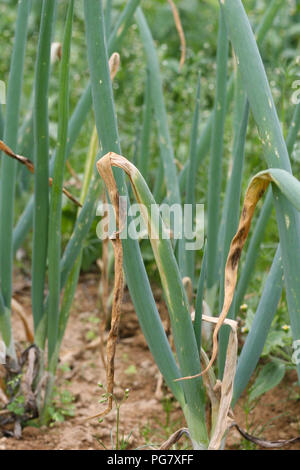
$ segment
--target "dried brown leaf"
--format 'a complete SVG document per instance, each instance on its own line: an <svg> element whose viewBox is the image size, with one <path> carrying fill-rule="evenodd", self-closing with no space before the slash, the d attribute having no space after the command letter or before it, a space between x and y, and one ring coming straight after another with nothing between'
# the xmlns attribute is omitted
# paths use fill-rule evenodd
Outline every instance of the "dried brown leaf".
<svg viewBox="0 0 300 470"><path fill-rule="evenodd" d="M114 363L116 348L121 312L121 305L122 301L124 284L123 279L123 254L122 243L120 237L120 232L122 228L122 224L120 216L119 198L119 194L113 173L111 163L110 154L108 154L100 159L97 164L98 170L106 185L111 202L114 208L118 230L111 238L113 245L115 260L115 270L114 289L112 311L111 326L107 342L107 366L106 371L107 389L108 403L106 409L98 414L88 419L105 416L111 411L113 401L114 379Z"/></svg>
<svg viewBox="0 0 300 470"><path fill-rule="evenodd" d="M176 6L173 0L168 0L168 2L172 10L173 15L176 27L177 30L179 35L181 46L181 55L179 67L179 72L183 66L185 61L186 51L186 42L184 32L180 18L177 7Z"/></svg>

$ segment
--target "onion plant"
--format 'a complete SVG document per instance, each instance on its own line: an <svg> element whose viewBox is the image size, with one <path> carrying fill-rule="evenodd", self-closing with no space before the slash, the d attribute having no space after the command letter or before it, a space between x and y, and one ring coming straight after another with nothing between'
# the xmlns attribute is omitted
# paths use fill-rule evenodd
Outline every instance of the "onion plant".
<svg viewBox="0 0 300 470"><path fill-rule="evenodd" d="M0 193L0 328L9 359L17 370L21 370L15 350L11 325L12 273L14 256L33 226L32 249L32 309L34 324L34 341L42 357L37 380L31 383L43 423L49 420L48 408L51 401L59 354L79 276L83 244L88 236L104 186L98 171L104 180L108 195L117 216L122 212L117 195L122 196L129 207L136 199L148 231L170 318L175 347L173 351L165 332L155 301L143 259L143 247L137 237L121 238L121 223L114 235L115 259L115 287L113 300L112 327L108 341L108 387L111 398L113 394L113 364L124 274L140 325L155 361L167 385L181 406L194 449L218 449L224 446L226 434L232 423L232 409L249 382L257 365L284 287L286 294L294 341L300 339L300 183L293 177L290 157L300 125L300 105L296 106L288 137L284 138L259 49L276 16L284 4L283 0L272 0L254 36L241 0L219 0L219 27L214 108L205 123L202 114L201 94L202 90L201 69L195 89L195 101L188 154L182 170L177 169L164 96L158 56L152 34L139 0L128 0L116 23L112 24L113 1L106 1L104 10L102 0L83 0L89 81L71 116L69 110L73 16L77 1L67 2L61 60L58 99L58 130L56 147L50 159L49 130L49 106L51 65L50 54L57 19L56 0L43 0L33 88L33 105L26 125L33 136L34 191L18 221L13 229L16 171L19 149L29 148L23 141L26 132L19 131L19 117L28 20L31 6L31 0L21 0L19 4L14 49L11 63L7 101L3 122L3 148L7 154L2 156ZM110 54L121 51L123 39L132 21L136 21L141 43L145 53L145 87L141 143L135 167L132 154L123 158L109 65ZM64 166L91 108L94 114L96 130L92 135L80 203L72 234L63 252L61 230ZM196 188L200 169L207 153L209 157L207 181L207 236L203 257L187 248L187 239L170 240L170 230L156 203L192 205L193 231L196 226ZM273 205L275 209L279 236L279 244L259 302L252 328L237 359L237 315L246 293ZM246 194L243 194L245 149L250 112L258 128L266 167L250 180ZM231 171L227 178L224 199L222 195L222 172L224 168L224 139L226 118L231 115L231 101L233 105L232 131L233 135ZM243 247L248 235L257 203L266 191L265 199L250 240L246 259L241 263L239 280L237 274ZM210 354L209 341L201 341L204 322L215 325ZM151 160L151 136L156 131L159 163L155 166ZM48 380L44 400L40 400L38 380L42 377L45 368ZM230 43L233 51L234 73L229 77ZM205 419L207 402L211 407L210 420ZM183 31L176 13L176 25L182 38ZM128 215L125 228L132 227L132 217ZM218 373L213 369L218 355ZM192 286L192 295L187 292L186 285ZM100 414L110 411L112 403L110 398L107 410ZM203 129L199 135L200 121Z"/></svg>

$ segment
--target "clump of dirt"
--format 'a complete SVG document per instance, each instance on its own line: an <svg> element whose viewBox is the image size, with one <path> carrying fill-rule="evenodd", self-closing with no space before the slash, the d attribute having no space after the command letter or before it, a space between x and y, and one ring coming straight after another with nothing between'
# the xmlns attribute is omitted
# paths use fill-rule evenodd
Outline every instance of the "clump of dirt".
<svg viewBox="0 0 300 470"><path fill-rule="evenodd" d="M104 389L99 387L98 383L105 385L105 369L101 360L100 348L97 340L99 336L101 311L97 275L89 274L81 277L61 351L57 385L58 393L62 396L66 393L73 398L74 417L65 416L65 421L53 423L50 427L37 428L30 426L24 428L21 439L0 437L0 450L11 449L48 450L100 450L104 448L111 449L116 447L116 407L100 424L96 419L89 421L84 420L100 412L106 405L100 403ZM130 449L158 447L174 432L185 424L182 412L165 387L157 387L160 375L147 346L139 326L129 295L125 291L120 332L115 363L115 396L118 403L123 401L125 390L129 389L128 399L124 400L120 408L120 432L119 447ZM269 440L286 439L300 435L300 412L299 389L297 401L296 376L293 372L288 374L282 383L263 397L254 409L247 413L247 399L244 395L234 410L236 421L251 433ZM27 320L31 322L30 284L18 277L15 284L15 298L25 309ZM227 442L227 449L250 448L237 431L231 430ZM20 318L14 315L13 320L17 340L22 347L26 347L24 328ZM166 327L168 327L165 304L161 301L161 291L155 290L157 303ZM180 444L183 448L192 448L187 440L183 437ZM64 404L57 414L61 418L64 412ZM292 449L300 449L298 442Z"/></svg>

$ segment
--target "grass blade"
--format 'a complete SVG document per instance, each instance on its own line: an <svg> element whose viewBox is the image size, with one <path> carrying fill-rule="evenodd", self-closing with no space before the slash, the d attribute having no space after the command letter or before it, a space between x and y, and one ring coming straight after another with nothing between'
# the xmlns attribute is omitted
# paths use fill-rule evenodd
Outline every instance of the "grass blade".
<svg viewBox="0 0 300 470"><path fill-rule="evenodd" d="M286 3L282 0L272 0L269 5L264 15L260 24L257 29L255 34L257 43L260 45L263 41L267 33L272 26L277 15L279 11L285 4Z"/></svg>
<svg viewBox="0 0 300 470"><path fill-rule="evenodd" d="M221 177L223 150L223 139L225 118L226 106L227 65L228 55L228 42L227 29L224 16L220 9L219 24L217 63L217 77L213 124L211 142L211 156L209 164L208 208L207 245L207 288L210 289L215 285L216 279L216 271L218 235L220 198L221 186Z"/></svg>
<svg viewBox="0 0 300 470"><path fill-rule="evenodd" d="M33 227L32 280L32 306L34 321L35 332L36 331L43 315L44 293L48 244L49 199L49 170L48 166L49 158L49 146L48 93L50 66L50 56L52 33L55 16L56 4L56 0L49 2L44 0L43 3L37 57L34 88L35 88L33 117L34 127L34 162L35 166L34 183L34 208ZM36 343L43 349L43 344Z"/></svg>
<svg viewBox="0 0 300 470"><path fill-rule="evenodd" d="M201 349L201 342L202 322L203 304L204 292L204 288L206 277L206 273L207 265L206 267L207 259L207 253L205 245L204 252L199 279L197 288L197 292L195 306L194 330L199 353L200 355Z"/></svg>
<svg viewBox="0 0 300 470"><path fill-rule="evenodd" d="M173 148L169 132L167 115L163 97L161 76L160 75L159 64L151 32L141 8L137 8L136 17L142 42L146 53L149 72L150 74L151 94L159 138L160 153L164 168L164 173L167 190L167 199L170 204L176 203L180 203L180 197L179 186Z"/></svg>
<svg viewBox="0 0 300 470"><path fill-rule="evenodd" d="M199 74L195 103L195 108L194 113L190 141L189 162L190 160L186 189L185 204L190 204L192 207L192 220L195 221L195 198L196 182L197 150L197 141L199 122L200 100L200 95L201 79ZM188 276L192 281L194 285L195 267L195 250L185 250L185 269L184 276Z"/></svg>
<svg viewBox="0 0 300 470"><path fill-rule="evenodd" d="M268 32L272 26L275 19L280 9L284 4L283 0L272 0L269 5L265 14L260 24L257 29L257 41L258 45L262 44ZM210 148L211 135L213 123L213 111L207 120L206 124L200 136L198 143L198 147L197 154L198 152L197 165L197 172L201 164L201 163L208 152ZM232 75L228 82L227 93L227 105L228 107L233 97L234 85L234 81ZM182 190L186 183L186 178L189 161L187 160L182 171L181 172L179 177L180 181L180 189Z"/></svg>
<svg viewBox="0 0 300 470"><path fill-rule="evenodd" d="M121 44L126 33L132 22L133 17L141 1L142 0L128 0L114 27L111 36L111 40L109 46L109 53L115 52L115 51L119 50Z"/></svg>
<svg viewBox="0 0 300 470"><path fill-rule="evenodd" d="M108 38L110 33L111 25L112 6L112 0L106 0L105 9L105 25L106 37Z"/></svg>
<svg viewBox="0 0 300 470"><path fill-rule="evenodd" d="M149 157L150 145L152 114L151 86L150 79L150 73L147 68L146 81L146 86L144 102L143 123L141 138L140 152L139 161L139 168L145 179L147 180L148 175L149 163Z"/></svg>
<svg viewBox="0 0 300 470"><path fill-rule="evenodd" d="M49 235L48 258L48 279L49 289L48 318L48 359L52 373L55 373L56 361L54 357L54 364L51 364L56 347L58 331L60 304L60 293L61 289L60 282L61 235L62 190L67 148L68 125L69 109L69 76L70 72L69 68L72 32L72 24L74 4L74 0L70 0L68 6L62 51L62 55L59 84L59 95L58 114L59 116L58 129L57 151L54 165L53 180L49 218Z"/></svg>

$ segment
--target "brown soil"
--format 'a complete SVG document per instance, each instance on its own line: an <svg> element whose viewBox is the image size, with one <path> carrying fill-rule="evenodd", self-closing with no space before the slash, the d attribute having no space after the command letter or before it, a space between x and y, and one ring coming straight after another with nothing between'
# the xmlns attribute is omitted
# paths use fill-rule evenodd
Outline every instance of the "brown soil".
<svg viewBox="0 0 300 470"><path fill-rule="evenodd" d="M99 326L97 320L99 313L98 280L96 274L83 276L79 284L62 348L58 384L58 388L61 392L67 390L73 394L75 406L75 417L70 417L61 423L55 423L49 428L26 427L23 431L22 438L18 439L0 436L0 450L11 449L52 450L82 449L103 450L102 442L107 449L112 449L111 435L115 446L116 432L116 408L100 423L95 419L84 423L84 419L101 411L105 405L99 403L103 391L99 388L98 383L105 384L105 370L100 359L99 346L94 350L88 350L86 346L98 336ZM185 425L180 409L165 387L157 393L158 370L148 349L140 329L129 296L125 293L123 305L123 313L115 364L115 393L117 400L121 401L126 389L130 390L128 399L120 406L120 436L130 437L127 443L127 449L158 447L176 430ZM300 408L299 389L296 384L296 375L292 372L287 375L281 384L263 397L256 406L247 414L247 403L244 396L235 408L235 418L241 427L247 428L249 432L269 440L287 439L300 435ZM15 298L25 309L29 322L31 318L30 286L19 276L15 283ZM231 430L227 442L227 449L241 449L254 448L252 444L246 442L235 430ZM25 333L20 321L15 314L13 320L18 342L25 348ZM163 303L158 302L160 312L164 318L166 313ZM188 442L182 437L181 448L190 448ZM300 443L285 448L300 449ZM159 290L156 294L159 300L160 295Z"/></svg>

